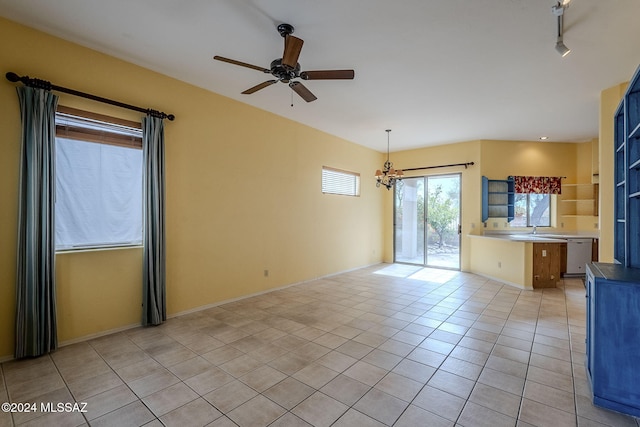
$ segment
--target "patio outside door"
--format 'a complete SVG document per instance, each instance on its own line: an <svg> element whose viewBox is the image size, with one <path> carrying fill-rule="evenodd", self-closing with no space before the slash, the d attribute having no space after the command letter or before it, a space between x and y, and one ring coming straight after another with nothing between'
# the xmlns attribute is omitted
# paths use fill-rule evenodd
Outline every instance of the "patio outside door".
<svg viewBox="0 0 640 427"><path fill-rule="evenodd" d="M406 178L396 183L394 190L394 257L396 262L422 265L435 268L460 269L460 236L459 232L460 216L460 202L461 174L450 174L410 178Z"/></svg>

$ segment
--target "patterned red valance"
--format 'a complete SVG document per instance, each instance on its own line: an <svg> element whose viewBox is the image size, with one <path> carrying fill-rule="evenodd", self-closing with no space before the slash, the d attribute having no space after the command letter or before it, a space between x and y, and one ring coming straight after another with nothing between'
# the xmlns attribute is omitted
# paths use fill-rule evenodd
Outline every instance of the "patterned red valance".
<svg viewBox="0 0 640 427"><path fill-rule="evenodd" d="M529 194L533 193L538 194L561 194L561 177L545 177L523 176L513 176L515 187L515 193L524 194Z"/></svg>

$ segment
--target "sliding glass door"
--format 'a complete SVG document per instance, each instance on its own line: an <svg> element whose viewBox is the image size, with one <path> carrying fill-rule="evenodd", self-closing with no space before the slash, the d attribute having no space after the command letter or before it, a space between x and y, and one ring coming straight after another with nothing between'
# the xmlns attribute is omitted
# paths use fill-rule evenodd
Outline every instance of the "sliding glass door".
<svg viewBox="0 0 640 427"><path fill-rule="evenodd" d="M394 191L394 252L395 262L423 265L428 267L460 269L460 202L461 174L449 174L410 178L406 178L396 184Z"/></svg>

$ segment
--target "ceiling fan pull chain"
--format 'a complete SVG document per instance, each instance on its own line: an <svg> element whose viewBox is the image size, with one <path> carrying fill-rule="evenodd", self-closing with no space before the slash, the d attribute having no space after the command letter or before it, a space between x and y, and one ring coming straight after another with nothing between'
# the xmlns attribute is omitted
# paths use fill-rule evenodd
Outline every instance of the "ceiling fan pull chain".
<svg viewBox="0 0 640 427"><path fill-rule="evenodd" d="M291 97L291 107L295 106L294 105L294 102L293 91L290 91Z"/></svg>

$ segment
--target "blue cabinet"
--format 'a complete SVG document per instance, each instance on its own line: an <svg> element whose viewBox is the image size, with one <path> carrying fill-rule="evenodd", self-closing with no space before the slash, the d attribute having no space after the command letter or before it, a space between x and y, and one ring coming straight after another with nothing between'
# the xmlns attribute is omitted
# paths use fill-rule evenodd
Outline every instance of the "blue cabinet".
<svg viewBox="0 0 640 427"><path fill-rule="evenodd" d="M614 117L614 140L615 152L614 162L615 198L614 209L615 215L614 242L614 257L616 262L629 267L640 268L640 106L640 67L633 77Z"/></svg>
<svg viewBox="0 0 640 427"><path fill-rule="evenodd" d="M490 218L507 218L508 223L514 219L515 186L513 178L502 180L491 180L484 176L482 178L482 221L485 222Z"/></svg>
<svg viewBox="0 0 640 427"><path fill-rule="evenodd" d="M586 332L587 374L589 378L593 395L593 404L638 417L640 413L640 269L628 268L618 264L590 263L587 267L587 319Z"/></svg>

